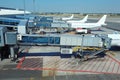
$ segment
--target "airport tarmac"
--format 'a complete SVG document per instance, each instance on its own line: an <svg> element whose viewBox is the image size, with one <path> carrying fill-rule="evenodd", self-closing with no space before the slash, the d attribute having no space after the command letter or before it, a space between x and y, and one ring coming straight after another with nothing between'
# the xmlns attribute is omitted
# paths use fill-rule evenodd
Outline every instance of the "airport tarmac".
<svg viewBox="0 0 120 80"><path fill-rule="evenodd" d="M5 65L4 65L0 68L0 72L3 72L1 73L0 74L1 80L14 80L19 78L19 80L21 79L24 80L40 80L38 79L45 80L79 80L77 79L86 80L120 80L120 52L119 50L120 48L119 48L116 50L111 49L111 51L116 55L109 55L104 58L100 58L89 60L91 61L80 62L79 59L72 58L62 59L61 58L57 56L49 57L35 56L23 58L20 58L20 63L16 64L16 68L15 66L9 69L13 69L12 68L15 70L3 70L5 69ZM59 48L57 47L46 47L46 49L42 47L39 48L35 46L30 46L23 50L26 52L31 52L50 51L54 51L58 52L59 50ZM101 27L101 30L97 31L93 30L92 33L95 34L110 34L115 32L117 30L112 30L105 27ZM119 26L118 24L114 22L109 22L111 23L110 26L113 28L117 29ZM6 76L2 77L6 72L9 73L14 73L9 75L7 74ZM7 79L3 79L6 77L8 77ZM22 78L19 76L23 76ZM108 25L107 27L109 27L109 24ZM6 68L8 66L7 64ZM111 25L113 24L114 26ZM21 75L24 74L26 75ZM117 27L114 27L115 26ZM10 76L11 75L13 76Z"/></svg>
<svg viewBox="0 0 120 80"><path fill-rule="evenodd" d="M30 57L26 57L24 61L20 66L19 64L19 68L25 70L43 70L43 71L42 75L45 76L62 76L67 74L68 75L74 75L78 74L76 75L83 74L120 74L119 71L119 66L120 68L119 62L116 62L117 59L119 61L120 58L119 51L117 53L114 51L112 52L116 54L113 56L114 55L110 55L115 58L115 60L112 58L108 56L104 58L106 59L94 59L87 62L81 62L84 63L84 67L81 63L79 65L79 60L77 59L71 59L73 58L66 59L62 59L59 57L34 57L36 56ZM60 48L58 47L48 47L50 46L44 47L38 47L32 46L31 48L27 50L27 51L31 53L36 52L50 52L48 51L54 52L52 51L59 52L60 50ZM100 30L92 30L91 33L94 34L112 34L117 31L115 30L113 30L105 27L101 27ZM82 69L81 70L82 66L87 69ZM36 62L36 65L32 66L33 63L34 65ZM69 64L65 64L68 62L69 62ZM112 22L114 23L113 25L117 23ZM37 61L38 61L37 64L36 61ZM41 64L42 66L42 67L40 66ZM91 69L88 68L91 67ZM111 21L110 23L112 24ZM107 23L109 23L108 21ZM114 26L113 28L115 28ZM118 56L119 54L119 58ZM100 64L99 62L100 60ZM108 26L109 28L109 25ZM101 63L102 62L104 63Z"/></svg>
<svg viewBox="0 0 120 80"><path fill-rule="evenodd" d="M120 31L120 18L107 18L106 22L107 24L107 26L103 26L109 29L116 30L116 31ZM90 18L92 19L88 19L88 22L96 22L100 19L94 19Z"/></svg>

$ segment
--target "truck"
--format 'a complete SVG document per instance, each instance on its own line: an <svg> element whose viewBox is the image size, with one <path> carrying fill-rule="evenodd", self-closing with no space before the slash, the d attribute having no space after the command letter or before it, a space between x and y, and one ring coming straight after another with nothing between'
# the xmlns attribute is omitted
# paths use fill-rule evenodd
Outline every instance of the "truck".
<svg viewBox="0 0 120 80"><path fill-rule="evenodd" d="M86 33L90 33L92 32L88 29L84 28L76 28L76 33L83 33L88 34Z"/></svg>

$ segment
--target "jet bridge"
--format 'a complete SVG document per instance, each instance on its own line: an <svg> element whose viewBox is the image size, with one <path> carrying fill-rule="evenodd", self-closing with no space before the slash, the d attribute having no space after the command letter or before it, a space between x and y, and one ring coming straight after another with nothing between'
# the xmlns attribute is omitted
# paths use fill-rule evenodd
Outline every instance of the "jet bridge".
<svg viewBox="0 0 120 80"><path fill-rule="evenodd" d="M99 48L99 51L98 49L96 53L94 50L91 53L90 51L88 52L87 53L91 54L93 56L105 51L106 49L108 50L111 46L111 39L106 36L90 35L74 35L58 34L48 34L44 35L34 34L18 34L14 32L7 32L5 29L5 27L0 27L0 46L1 50L2 48L9 49L10 47L10 52L9 52L12 57L15 57L16 50L15 52L14 48L16 45L20 46L24 45L22 46L37 46L35 45L39 46L43 45L52 46L59 46L61 48L60 55L57 56L59 56L66 55L64 56L71 55L75 55L73 54L77 55L76 54L84 56L87 54L85 53L87 52L83 50L83 46L84 47ZM73 47L77 47L75 46L79 46L81 47L77 52L73 53ZM46 55L48 56L50 55L54 52L50 52L50 53ZM6 53L8 53L7 51Z"/></svg>
<svg viewBox="0 0 120 80"><path fill-rule="evenodd" d="M69 57L73 55L76 56L82 56L80 57L84 56L83 57L89 54L90 58L91 57L98 55L98 54L106 56L104 54L104 51L109 49L111 47L110 42L111 44L111 39L106 36L90 35L63 35L65 34L61 35L63 34L60 35L56 34L58 35L53 34L55 35L51 34L45 35L34 35L36 34L32 35L27 34L21 35L21 34L17 36L18 40L18 44L21 45L32 45L32 46L36 45L34 46L39 45L56 46L60 46L61 50L61 51L57 53L52 52L46 53L47 54L41 53L40 52L40 56L43 55L43 56L48 55L48 56L53 55L51 56L56 56L56 54L59 56L64 57L70 56ZM94 49L94 48L98 48L100 50L93 50L91 51L83 50L83 47L90 47ZM73 52L73 48L77 46L78 46L82 47L78 50L79 51ZM23 54L25 57L25 53L20 53ZM31 53L30 54L27 53L29 56ZM33 52L32 56L34 54ZM99 54L102 53L103 53L103 54Z"/></svg>
<svg viewBox="0 0 120 80"><path fill-rule="evenodd" d="M77 46L92 47L103 47L107 49L108 48L110 48L110 41L108 37L103 37L95 35L66 35L62 34L64 35L54 34L43 35L39 35L33 34L35 35L25 34L21 34L19 35L18 36L19 44L30 45L49 45L64 46Z"/></svg>
<svg viewBox="0 0 120 80"><path fill-rule="evenodd" d="M6 18L0 17L0 26L2 26L12 28L15 30L17 29L17 32L22 34L26 34L27 32L26 26L28 22L28 20L26 19L20 19ZM28 26L29 26L29 25L28 24Z"/></svg>

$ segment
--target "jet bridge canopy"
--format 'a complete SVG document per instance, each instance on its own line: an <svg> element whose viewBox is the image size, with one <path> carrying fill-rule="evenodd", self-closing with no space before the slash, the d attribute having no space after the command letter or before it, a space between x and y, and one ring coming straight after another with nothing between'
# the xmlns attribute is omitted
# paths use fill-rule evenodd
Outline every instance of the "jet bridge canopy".
<svg viewBox="0 0 120 80"><path fill-rule="evenodd" d="M4 25L8 26L6 25L13 26L17 26L18 25L20 21L16 19L10 18L6 18L0 17L0 25Z"/></svg>

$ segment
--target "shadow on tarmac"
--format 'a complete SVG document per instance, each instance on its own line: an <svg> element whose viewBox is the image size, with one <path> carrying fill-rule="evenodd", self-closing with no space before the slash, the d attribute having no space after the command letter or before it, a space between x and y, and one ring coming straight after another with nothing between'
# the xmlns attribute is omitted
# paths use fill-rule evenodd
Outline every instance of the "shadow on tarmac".
<svg viewBox="0 0 120 80"><path fill-rule="evenodd" d="M109 49L112 51L120 51L120 46L113 46Z"/></svg>

